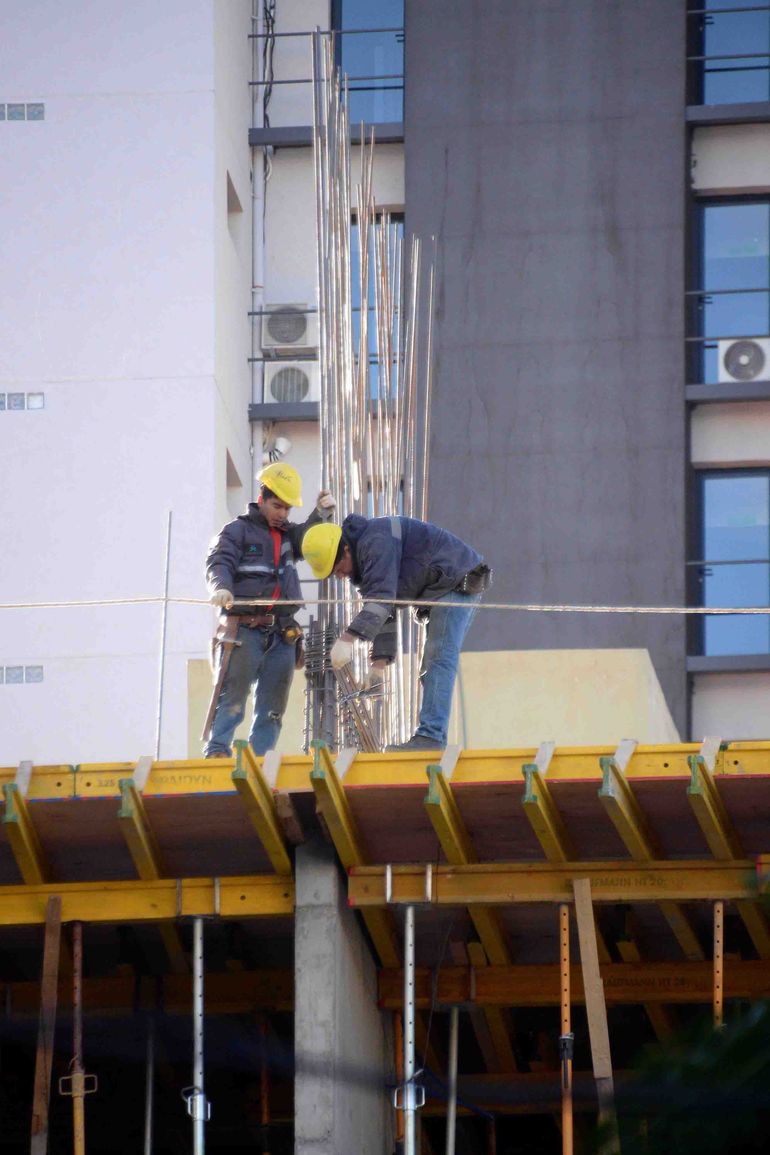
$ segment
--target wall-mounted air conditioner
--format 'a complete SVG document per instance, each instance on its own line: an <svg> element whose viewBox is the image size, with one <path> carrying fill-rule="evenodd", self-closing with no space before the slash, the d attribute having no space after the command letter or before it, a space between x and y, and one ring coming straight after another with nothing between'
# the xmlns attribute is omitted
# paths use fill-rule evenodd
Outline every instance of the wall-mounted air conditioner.
<svg viewBox="0 0 770 1155"><path fill-rule="evenodd" d="M264 355L272 357L291 357L301 353L308 353L317 350L319 345L317 312L308 312L308 306L300 304L284 304L282 305L266 305L262 314L261 345Z"/></svg>
<svg viewBox="0 0 770 1155"><path fill-rule="evenodd" d="M719 370L718 375L718 383L743 382L770 379L770 338L738 338L718 341Z"/></svg>
<svg viewBox="0 0 770 1155"><path fill-rule="evenodd" d="M263 398L265 404L292 404L302 402L318 402L320 398L320 368L317 362L308 361L294 362L282 361L265 364L264 377L264 393Z"/></svg>

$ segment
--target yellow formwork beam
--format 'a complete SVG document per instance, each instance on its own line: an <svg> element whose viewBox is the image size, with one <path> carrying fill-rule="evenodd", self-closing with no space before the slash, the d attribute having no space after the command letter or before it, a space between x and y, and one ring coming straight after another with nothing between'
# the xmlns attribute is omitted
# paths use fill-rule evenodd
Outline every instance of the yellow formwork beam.
<svg viewBox="0 0 770 1155"><path fill-rule="evenodd" d="M717 786L702 754L688 756L688 761L692 777L687 789L688 800L709 848L716 859L725 860L740 858L742 854L742 847L719 794ZM765 915L756 904L745 900L738 900L737 908L760 958L770 958L770 931Z"/></svg>
<svg viewBox="0 0 770 1155"><path fill-rule="evenodd" d="M316 761L310 777L316 799L317 806L332 840L341 863L346 870L365 865L365 857L353 816L329 751L323 742L314 742ZM365 912L364 920L375 949L383 966L399 965L400 955L396 933L391 914L385 910Z"/></svg>
<svg viewBox="0 0 770 1155"><path fill-rule="evenodd" d="M560 1001L560 970L557 963L498 967L442 966L437 973L427 968L417 968L415 974L415 999L418 1007L459 1004L472 1008L493 1007L535 1007L558 1006ZM607 1005L636 1005L642 1000L664 1011L666 1003L711 1005L713 997L713 962L652 962L599 964ZM724 998L757 1000L770 997L770 975L762 960L730 960L724 973ZM378 1001L382 1009L399 1009L403 1004L403 970L381 969L378 976ZM571 1001L581 1004L585 998L581 969L575 965L571 969Z"/></svg>
<svg viewBox="0 0 770 1155"><path fill-rule="evenodd" d="M524 764L522 771L525 781L525 787L522 803L525 813L536 836L542 847L547 859L552 862L567 861L575 857L573 845L563 821L554 803L537 763Z"/></svg>
<svg viewBox="0 0 770 1155"><path fill-rule="evenodd" d="M236 766L232 773L232 780L243 802L244 806L276 873L288 875L292 873L292 865L278 818L274 796L262 774L260 763L247 742L239 740L235 743L236 753Z"/></svg>
<svg viewBox="0 0 770 1155"><path fill-rule="evenodd" d="M645 817L626 779L626 771L622 770L614 756L603 756L599 759L603 777L598 796L624 844L633 858L639 862L648 862L656 857L657 849ZM661 910L687 958L694 961L705 959L705 953L686 915L680 908L665 899L661 904Z"/></svg>
<svg viewBox="0 0 770 1155"><path fill-rule="evenodd" d="M0 887L0 926L33 925L44 924L47 900L50 895L60 895L62 902L62 921L117 923L126 922L154 922L192 917L252 918L294 915L294 884L292 879L267 874L241 877L174 879L88 883L66 883L9 887Z"/></svg>
<svg viewBox="0 0 770 1155"><path fill-rule="evenodd" d="M162 873L160 852L156 840L148 822L141 795L137 790L133 779L127 778L120 781L121 803L118 813L119 824L127 844L139 877L146 881L160 878Z"/></svg>
<svg viewBox="0 0 770 1155"><path fill-rule="evenodd" d="M713 901L717 896L726 900L753 898L770 889L768 874L769 864L761 857L756 860L721 862L714 860L662 860L642 864L627 860L573 862L568 864L510 863L482 864L458 867L434 866L431 873L431 903L438 906L511 905L542 902L570 902L573 897L573 878L588 878L591 883L593 901L615 903ZM349 902L356 908L381 907L387 904L386 879L391 879L390 902L397 904L417 904L426 902L426 870L424 866L394 866L390 868L380 865L355 867L349 871Z"/></svg>
<svg viewBox="0 0 770 1155"><path fill-rule="evenodd" d="M40 884L46 879L47 867L43 850L31 818L26 800L15 783L11 782L3 784L3 791L5 799L5 810L3 822L11 849L24 882L30 884Z"/></svg>
<svg viewBox="0 0 770 1155"><path fill-rule="evenodd" d="M133 763L34 766L27 798L120 798L119 779L132 776ZM143 796L235 793L231 777L235 759L204 759L154 761ZM463 750L451 776L455 785L520 784L523 766L534 762L537 751L531 747L499 750ZM382 754L362 752L357 755L346 776L346 783L355 786L420 786L424 783L425 759L417 753ZM688 782L691 777L687 759L702 749L698 743L637 746L623 772L628 781L653 779ZM546 774L547 782L603 782L598 758L615 754L614 747L563 747L555 748ZM750 778L770 775L770 742L749 741L723 743L716 757L714 773ZM308 778L313 765L312 755L283 755L275 786L278 792L308 793L313 789ZM14 782L17 766L0 768L0 786Z"/></svg>
<svg viewBox="0 0 770 1155"><path fill-rule="evenodd" d="M479 861L474 846L458 808L450 784L444 775L440 765L428 765L427 770L429 788L424 801L425 808L449 865L465 865ZM503 965L512 961L497 912L476 908L469 911L481 943L469 943L468 951L474 965L482 965L487 962ZM503 1015L493 1014L486 1017L496 1055L498 1068L502 1071L514 1071L518 1069L511 1042L511 1033Z"/></svg>

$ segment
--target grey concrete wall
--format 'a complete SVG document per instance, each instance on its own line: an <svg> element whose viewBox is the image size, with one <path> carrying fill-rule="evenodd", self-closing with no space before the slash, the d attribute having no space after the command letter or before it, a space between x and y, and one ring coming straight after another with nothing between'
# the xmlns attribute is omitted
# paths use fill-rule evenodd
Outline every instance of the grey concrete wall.
<svg viewBox="0 0 770 1155"><path fill-rule="evenodd" d="M391 1155L393 1148L392 1115L385 1083L392 1075L392 1047L386 1020L377 1007L376 970L368 947L353 912L347 907L344 888L333 851L321 841L298 847L296 857L295 987L295 1151L296 1155Z"/></svg>
<svg viewBox="0 0 770 1155"><path fill-rule="evenodd" d="M430 515L481 549L495 569L494 600L539 603L684 604L685 458L683 335L685 160L684 106L685 24L682 0L406 0L406 231L438 238L439 256L436 376L431 444ZM683 730L685 710L684 625L675 618L541 615L481 612L468 640L471 649L648 646L676 722Z"/></svg>

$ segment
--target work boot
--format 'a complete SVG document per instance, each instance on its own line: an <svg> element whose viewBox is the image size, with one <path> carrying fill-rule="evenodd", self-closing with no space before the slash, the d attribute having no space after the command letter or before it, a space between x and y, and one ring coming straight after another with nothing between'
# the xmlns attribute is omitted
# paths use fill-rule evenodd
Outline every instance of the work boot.
<svg viewBox="0 0 770 1155"><path fill-rule="evenodd" d="M441 743L435 739L419 734L415 734L409 740L404 743L390 745L386 747L385 752L433 751L441 752L444 749L445 743Z"/></svg>
<svg viewBox="0 0 770 1155"><path fill-rule="evenodd" d="M231 754L224 752L212 752L204 755L204 758L209 759L218 759L216 758L225 759L233 757Z"/></svg>

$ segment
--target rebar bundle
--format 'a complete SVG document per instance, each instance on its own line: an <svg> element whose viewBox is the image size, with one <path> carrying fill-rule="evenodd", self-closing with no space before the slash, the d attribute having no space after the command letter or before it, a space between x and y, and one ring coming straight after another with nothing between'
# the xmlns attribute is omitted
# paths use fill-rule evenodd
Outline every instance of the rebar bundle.
<svg viewBox="0 0 770 1155"><path fill-rule="evenodd" d="M353 188L346 84L334 64L334 39L315 33L313 41L314 150L317 226L322 487L335 490L342 516L354 512L369 517L403 515L425 519L427 507L434 281L432 256L425 288L419 239L410 240L407 262L399 229L388 212L378 210L373 193L374 133L366 144L362 133L360 173ZM354 591L346 582L329 579L329 597L339 604L320 608L320 634L324 639L321 671L316 660L309 682L308 729L314 737L334 738L334 745L352 740L363 749L404 740L415 728L419 707L419 669L423 631L400 609L397 660L387 669L382 698L375 708L371 698L350 696L363 681L365 656L358 647L352 673L354 681L341 692L328 667L328 645L360 607ZM360 244L355 286L351 239L354 215ZM336 709L342 696L349 707Z"/></svg>

